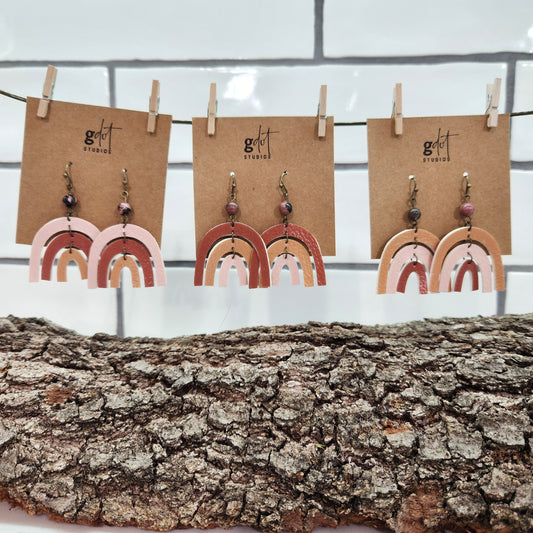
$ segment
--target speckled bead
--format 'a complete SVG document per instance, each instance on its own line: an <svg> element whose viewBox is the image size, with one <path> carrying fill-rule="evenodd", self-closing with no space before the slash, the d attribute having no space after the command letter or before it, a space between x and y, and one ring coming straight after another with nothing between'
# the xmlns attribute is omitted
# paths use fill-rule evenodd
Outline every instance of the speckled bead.
<svg viewBox="0 0 533 533"><path fill-rule="evenodd" d="M460 207L460 214L464 217L471 217L474 212L474 208L473 204L466 202L468 203L463 203Z"/></svg>
<svg viewBox="0 0 533 533"><path fill-rule="evenodd" d="M238 213L239 209L238 205L235 201L231 201L226 204L225 208L228 215L233 216L234 216Z"/></svg>
<svg viewBox="0 0 533 533"><path fill-rule="evenodd" d="M421 212L420 209L415 207L416 208L411 208L408 212L408 218L410 222L415 222L419 220L421 216Z"/></svg>
<svg viewBox="0 0 533 533"><path fill-rule="evenodd" d="M69 193L68 194L64 196L62 200L65 206L69 209L71 209L76 206L77 202L76 198L73 194Z"/></svg>
<svg viewBox="0 0 533 533"><path fill-rule="evenodd" d="M279 210L282 216L288 216L292 211L292 206L289 202L285 201L283 202L281 202L279 206Z"/></svg>
<svg viewBox="0 0 533 533"><path fill-rule="evenodd" d="M118 211L121 216L125 216L130 214L132 210L131 206L129 203L125 202L121 202L118 206Z"/></svg>

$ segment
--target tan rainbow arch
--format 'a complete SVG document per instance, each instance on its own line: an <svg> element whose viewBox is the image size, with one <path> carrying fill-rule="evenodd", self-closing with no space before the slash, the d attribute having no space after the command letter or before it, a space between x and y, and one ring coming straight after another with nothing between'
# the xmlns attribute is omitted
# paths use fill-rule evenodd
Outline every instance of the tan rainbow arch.
<svg viewBox="0 0 533 533"><path fill-rule="evenodd" d="M486 231L478 227L472 227L470 230L466 227L450 231L441 241L436 249L430 276L430 292L439 292L441 273L445 259L452 249L458 245L468 241L470 236L472 242L480 245L487 250L492 259L493 266L492 271L494 278L494 285L496 290L501 291L505 290L505 275L499 246L496 240ZM447 271L444 283L450 283L450 279L447 279Z"/></svg>
<svg viewBox="0 0 533 533"><path fill-rule="evenodd" d="M76 263L79 269L81 278L82 280L87 279L87 260L77 249L74 248L70 249L65 249L58 259L57 266L57 282L67 282L67 266L71 261Z"/></svg>
<svg viewBox="0 0 533 533"><path fill-rule="evenodd" d="M439 240L433 233L423 229L407 229L393 236L385 245L381 258L378 273L378 285L377 294L384 294L392 292L396 292L401 274L402 269L405 264L405 258L403 253L398 255L402 248L412 246L413 248L407 248L411 256L415 245L420 248L420 252L415 252L421 263L425 261L426 272L430 272L431 260L434 251L437 247ZM412 270L418 275L420 271Z"/></svg>
<svg viewBox="0 0 533 533"><path fill-rule="evenodd" d="M254 250L251 244L247 241L236 237L233 242L229 237L215 244L210 251L207 259L207 263L205 268L204 281L205 286L214 286L216 268L220 259L233 256L233 250L241 259L241 263L228 263L223 272L222 267L219 276L219 286L227 286L227 281L230 267L234 265L239 274L239 280L241 285L247 284L248 280L248 276L245 269L245 281L242 283L242 259L249 265L251 256Z"/></svg>
<svg viewBox="0 0 533 533"><path fill-rule="evenodd" d="M300 241L292 239L288 239L288 243L283 240L277 240L268 245L267 249L271 266L273 266L277 258L285 255L285 249L287 253L296 258L302 267L304 282L304 287L309 287L314 285L313 269L309 253L307 249ZM279 270L276 268L276 285L279 285ZM295 284L291 278L291 284ZM288 269L291 269L290 264Z"/></svg>
<svg viewBox="0 0 533 533"><path fill-rule="evenodd" d="M118 288L120 285L120 276L123 269L128 268L131 274L131 281L132 287L136 288L141 287L140 275L138 267L134 259L130 255L126 255L114 261L109 278L111 288Z"/></svg>

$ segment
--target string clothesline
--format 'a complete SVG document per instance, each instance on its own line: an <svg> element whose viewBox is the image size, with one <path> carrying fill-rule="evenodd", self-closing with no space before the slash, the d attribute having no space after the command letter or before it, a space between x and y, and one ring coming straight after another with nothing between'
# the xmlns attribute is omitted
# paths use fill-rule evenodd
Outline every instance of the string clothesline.
<svg viewBox="0 0 533 533"><path fill-rule="evenodd" d="M368 122L364 121L359 121L355 122L335 122L333 126L366 126ZM2 95L19 101L26 102L26 98L21 96L10 93L6 91L0 90L0 94ZM530 111L512 112L511 111L510 116L513 117L522 116L533 115L533 110ZM177 124L192 125L192 120L185 120L173 119L171 124Z"/></svg>

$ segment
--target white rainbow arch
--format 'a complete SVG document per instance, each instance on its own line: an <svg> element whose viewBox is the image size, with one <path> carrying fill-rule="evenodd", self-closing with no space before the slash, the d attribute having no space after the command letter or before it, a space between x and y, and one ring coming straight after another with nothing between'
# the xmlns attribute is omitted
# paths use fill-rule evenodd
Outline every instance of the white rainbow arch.
<svg viewBox="0 0 533 533"><path fill-rule="evenodd" d="M483 248L477 244L464 243L459 245L454 248L446 255L441 271L439 279L439 292L450 292L452 289L452 275L455 268L459 264L470 255L471 259L475 262L481 275L482 283L482 292L492 292L492 271L489 257Z"/></svg>

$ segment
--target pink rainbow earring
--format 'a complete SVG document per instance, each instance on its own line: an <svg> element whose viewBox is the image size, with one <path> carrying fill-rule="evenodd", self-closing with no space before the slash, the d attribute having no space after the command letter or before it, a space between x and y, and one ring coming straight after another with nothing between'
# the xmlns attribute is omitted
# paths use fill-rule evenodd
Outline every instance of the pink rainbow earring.
<svg viewBox="0 0 533 533"><path fill-rule="evenodd" d="M104 288L108 286L115 288L119 287L121 270L127 267L131 273L132 287L141 287L141 281L138 263L140 264L143 274L144 287L154 287L154 273L158 286L165 286L166 280L163 260L157 241L146 229L128 222L128 217L134 211L128 202L129 192L127 169L123 169L121 202L118 206L118 211L122 218L122 223L111 226L99 233L92 246L88 264L88 288Z"/></svg>
<svg viewBox="0 0 533 533"><path fill-rule="evenodd" d="M291 285L299 284L299 275L298 262L302 269L305 287L314 286L314 279L312 259L314 263L317 285L321 286L326 285L325 269L319 244L315 237L303 227L288 222L288 216L292 213L293 207L289 200L288 190L283 180L289 172L285 171L280 176L279 187L284 198L279 205L279 211L283 218L283 222L266 230L261 235L267 247L269 262L272 268L272 285L279 285L280 275L282 268L287 266L291 275Z"/></svg>
<svg viewBox="0 0 533 533"><path fill-rule="evenodd" d="M40 280L51 280L51 272L55 257L60 251L64 250L57 261L57 281L63 282L67 280L66 269L69 262L74 261L78 266L82 279L87 279L87 262L92 245L99 233L98 228L91 223L78 217L73 216L73 212L79 202L73 193L73 185L71 173L72 162L68 162L63 175L66 182L67 194L63 196L62 201L66 209L66 216L54 219L43 225L34 236L31 247L29 266L30 274L30 282L36 282ZM46 249L41 264L41 254L44 247Z"/></svg>
<svg viewBox="0 0 533 533"><path fill-rule="evenodd" d="M239 206L236 200L236 184L235 173L231 171L231 189L230 198L225 207L226 213L230 216L230 221L218 225L209 230L202 239L198 247L195 267L194 286L213 286L216 271L219 261L222 260L219 275L219 286L228 286L228 274L231 267L235 267L238 273L240 285L248 284L249 288L257 288L260 282L261 287L270 287L270 272L266 248L261 236L252 227L236 221L236 216L239 211Z"/></svg>
<svg viewBox="0 0 533 533"><path fill-rule="evenodd" d="M410 207L407 216L412 228L399 232L387 242L382 253L378 273L378 294L393 293L400 292L404 293L409 276L413 273L417 275L419 283L419 294L428 294L428 280L433 260L434 251L438 244L438 238L432 233L426 230L418 228L418 222L421 216L421 210L416 206L418 190L415 175L410 175Z"/></svg>
<svg viewBox="0 0 533 533"><path fill-rule="evenodd" d="M499 291L505 290L505 277L499 245L492 235L481 228L472 226L472 216L474 212L474 206L470 201L470 194L471 186L468 172L464 172L463 176L466 182L462 202L459 211L464 221L464 227L453 230L446 235L440 242L436 250L431 272L430 285L431 292L440 292L461 291L465 274L470 271L472 282L472 290L477 290L479 286L479 276L481 276L482 286L482 292L491 292L493 288L493 276L495 289Z"/></svg>

